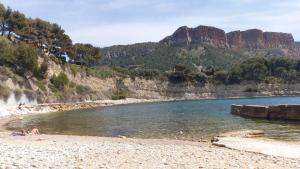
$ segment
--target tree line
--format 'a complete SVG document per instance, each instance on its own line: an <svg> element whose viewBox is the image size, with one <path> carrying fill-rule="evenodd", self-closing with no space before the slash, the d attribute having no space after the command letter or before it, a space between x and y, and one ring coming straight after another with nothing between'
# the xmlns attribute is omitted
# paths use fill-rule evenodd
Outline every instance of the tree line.
<svg viewBox="0 0 300 169"><path fill-rule="evenodd" d="M277 58L268 59L260 57L256 57L254 58L250 58L236 65L230 69L226 70L219 69L215 70L213 67L205 68L200 71L194 69L186 65L179 64L175 66L174 71L168 74L169 81L173 83L198 82L205 83L209 82L215 84L223 84L227 85L234 84L238 84L244 81L248 81L268 83L281 82L285 82L292 83L300 81L300 61L288 58L279 57Z"/></svg>
<svg viewBox="0 0 300 169"><path fill-rule="evenodd" d="M66 52L71 59L77 60L86 65L92 66L97 64L102 56L99 48L89 44L73 44L71 38L67 35L65 31L62 27L55 23L51 23L38 18L37 19L27 18L22 12L12 10L10 7L6 7L0 3L0 31L2 36L6 36L10 39L13 35L17 37L23 42L36 44L34 46L47 46L48 49L55 47L59 47L61 52Z"/></svg>

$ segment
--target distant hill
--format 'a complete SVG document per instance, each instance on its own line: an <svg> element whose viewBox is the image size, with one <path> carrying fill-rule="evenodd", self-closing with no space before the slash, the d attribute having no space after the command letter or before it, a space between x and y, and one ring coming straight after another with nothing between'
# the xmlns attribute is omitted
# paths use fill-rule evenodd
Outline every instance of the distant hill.
<svg viewBox="0 0 300 169"><path fill-rule="evenodd" d="M136 66L140 66L151 69L158 69L163 71L170 70L177 64L183 64L198 67L211 67L223 69L231 68L233 65L252 57L263 57L267 58L282 57L287 57L296 59L300 58L300 46L298 42L295 42L293 36L288 33L266 32L257 29L253 29L244 31L236 31L227 33L223 30L218 28L207 26L201 26L194 28L190 28L183 26L178 29L171 35L158 42L146 43L108 47L102 49L103 57L101 64L113 66L127 67Z"/></svg>

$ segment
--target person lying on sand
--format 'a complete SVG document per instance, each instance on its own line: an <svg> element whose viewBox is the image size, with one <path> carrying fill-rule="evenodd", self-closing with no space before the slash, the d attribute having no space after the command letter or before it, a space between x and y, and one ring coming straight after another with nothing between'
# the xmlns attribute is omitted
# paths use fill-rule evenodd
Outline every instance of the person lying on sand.
<svg viewBox="0 0 300 169"><path fill-rule="evenodd" d="M11 136L25 136L29 133L27 132L23 129L19 132L14 132L16 131L12 132Z"/></svg>
<svg viewBox="0 0 300 169"><path fill-rule="evenodd" d="M12 132L11 136L25 136L29 134L32 135L39 135L40 134L38 129L37 128L33 128L30 133L28 129L27 133L23 128L20 132L14 132L16 131Z"/></svg>

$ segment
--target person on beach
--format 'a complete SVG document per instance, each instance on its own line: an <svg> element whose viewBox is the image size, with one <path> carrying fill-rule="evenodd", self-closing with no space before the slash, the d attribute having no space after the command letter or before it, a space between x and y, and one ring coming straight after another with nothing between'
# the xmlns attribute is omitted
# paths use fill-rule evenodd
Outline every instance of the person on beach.
<svg viewBox="0 0 300 169"><path fill-rule="evenodd" d="M35 135L39 135L40 134L38 129L37 128L33 128L31 132L28 134Z"/></svg>
<svg viewBox="0 0 300 169"><path fill-rule="evenodd" d="M30 135L39 135L40 134L38 129L37 128L33 128L30 133L28 129L27 133L23 128L20 132L14 132L16 131L12 132L11 136L25 136L29 134Z"/></svg>
<svg viewBox="0 0 300 169"><path fill-rule="evenodd" d="M16 131L12 132L11 136L25 136L29 133L27 132L23 129L19 132L14 132Z"/></svg>

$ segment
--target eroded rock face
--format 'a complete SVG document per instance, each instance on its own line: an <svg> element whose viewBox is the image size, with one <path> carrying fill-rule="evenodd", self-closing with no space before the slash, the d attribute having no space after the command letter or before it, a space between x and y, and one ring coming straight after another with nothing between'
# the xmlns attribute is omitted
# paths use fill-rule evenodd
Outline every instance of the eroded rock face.
<svg viewBox="0 0 300 169"><path fill-rule="evenodd" d="M251 49L257 49L264 48L264 38L263 31L256 29L250 29L252 30L242 31L238 31L227 33L228 43L231 48L236 49L248 48Z"/></svg>
<svg viewBox="0 0 300 169"><path fill-rule="evenodd" d="M162 39L162 43L164 43L171 46L187 46L191 44L190 29L191 31L191 29L185 26L184 26L182 27L181 27L175 31L173 35L171 36L166 37L163 41Z"/></svg>
<svg viewBox="0 0 300 169"><path fill-rule="evenodd" d="M268 32L264 32L264 47L267 48L288 48L286 49L293 47L294 43L295 45L294 39L292 35L293 34L285 33Z"/></svg>
<svg viewBox="0 0 300 169"><path fill-rule="evenodd" d="M236 31L228 33L227 34L228 43L231 49L240 49L244 48L253 49L266 49L273 48L288 49L292 49L295 43L292 35L287 33L268 32L264 32L260 30L256 29L251 29L253 30L241 31Z"/></svg>
<svg viewBox="0 0 300 169"><path fill-rule="evenodd" d="M292 34L287 33L269 32L264 32L258 29L252 29L244 31L236 31L230 32L226 34L224 30L218 28L207 26L199 26L195 28L189 28L185 26L179 28L174 34L162 40L160 43L166 44L172 46L188 46L192 44L207 44L219 48L229 48L237 50L242 49L268 49L272 48L287 49L294 49L296 45Z"/></svg>
<svg viewBox="0 0 300 169"><path fill-rule="evenodd" d="M198 44L203 43L218 47L223 48L228 46L225 31L214 27L204 26L200 26L196 28L189 28L185 26L183 26L176 30L173 34L173 35L167 37L160 42L161 43L166 44L172 46L187 46L191 44Z"/></svg>
<svg viewBox="0 0 300 169"><path fill-rule="evenodd" d="M191 30L191 35L192 43L195 44L204 43L221 48L227 47L227 38L224 30L213 27L203 26L199 26L199 27L192 29Z"/></svg>

